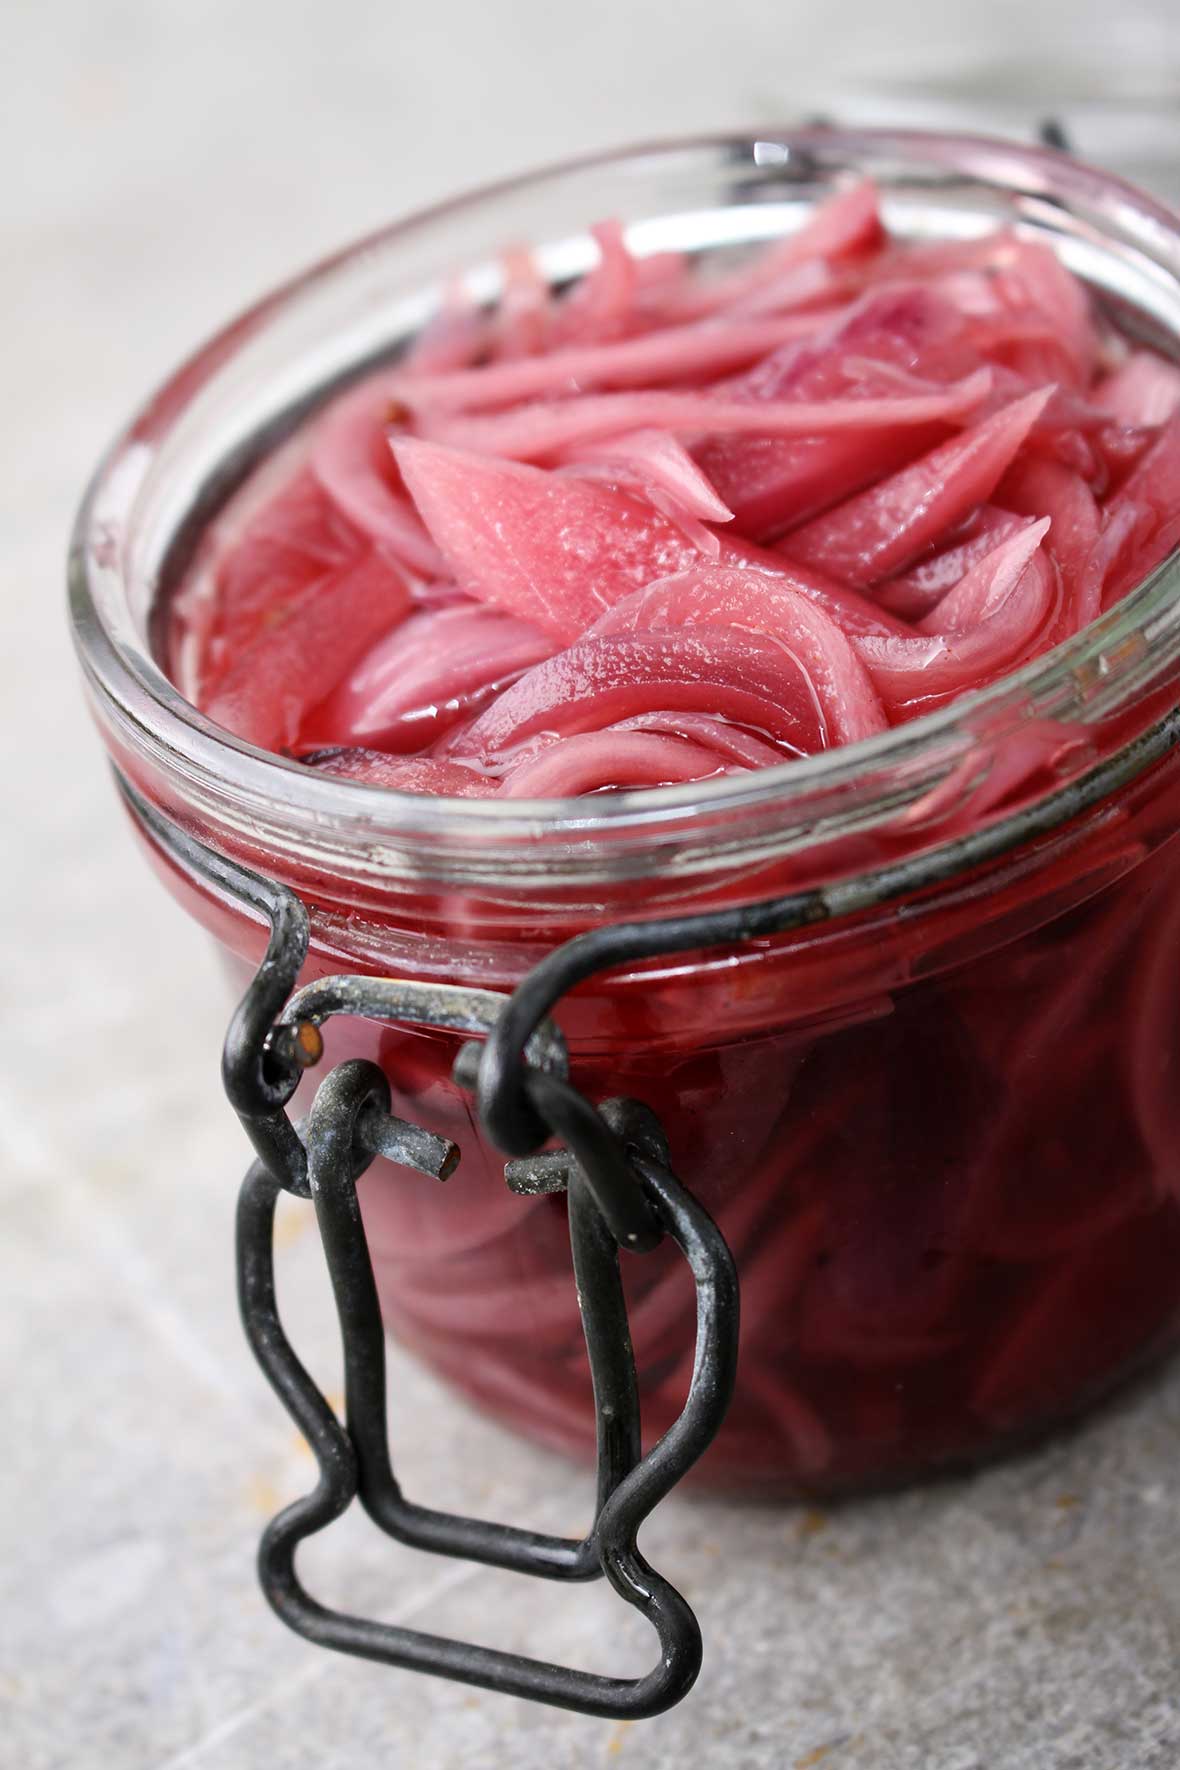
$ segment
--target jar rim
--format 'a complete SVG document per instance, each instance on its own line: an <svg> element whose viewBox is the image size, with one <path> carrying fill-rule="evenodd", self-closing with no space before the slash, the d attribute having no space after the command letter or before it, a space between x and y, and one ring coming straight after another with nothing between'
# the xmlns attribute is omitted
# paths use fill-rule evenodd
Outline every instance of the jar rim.
<svg viewBox="0 0 1180 1770"><path fill-rule="evenodd" d="M1037 716L1091 721L1119 697L1137 694L1148 675L1180 653L1180 547L1112 609L1061 645L989 685L876 736L770 767L703 782L566 799L468 799L408 793L320 773L247 743L216 725L185 699L160 666L135 619L125 559L125 540L161 440L190 401L272 320L372 254L442 223L455 223L504 197L528 193L597 168L643 166L678 155L743 156L753 172L765 147L827 166L898 159L1021 195L1032 207L1090 205L1117 227L1129 250L1167 283L1180 315L1180 217L1127 182L1054 151L972 134L823 127L682 138L587 155L465 193L378 230L287 281L215 334L153 394L104 456L85 494L71 540L69 582L74 639L99 713L120 748L218 802L221 813L242 818L279 805L308 831L326 827L367 847L370 875L390 864L382 843L444 839L464 850L492 836L501 863L506 847L563 841L582 853L597 840L636 839L708 815L730 820L729 856L737 829L752 819L796 818L801 839L855 797L904 775L911 803L949 773L966 752L999 729Z"/></svg>

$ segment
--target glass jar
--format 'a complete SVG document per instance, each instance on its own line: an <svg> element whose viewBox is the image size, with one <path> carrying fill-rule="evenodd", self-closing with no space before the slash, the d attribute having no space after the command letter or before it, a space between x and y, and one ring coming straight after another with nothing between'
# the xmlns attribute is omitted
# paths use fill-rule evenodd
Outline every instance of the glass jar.
<svg viewBox="0 0 1180 1770"><path fill-rule="evenodd" d="M726 1232L743 1282L743 1328L737 1396L704 1470L715 1483L761 1491L832 1491L977 1459L1071 1415L1175 1340L1180 1322L1180 842L1180 764L1173 731L1180 694L1180 574L1175 557L1085 633L989 689L883 736L799 762L704 784L569 801L429 800L317 774L231 738L185 702L158 665L168 594L204 525L257 459L326 396L389 357L436 309L453 277L494 302L504 242L532 240L548 277L564 283L593 262L589 224L618 214L634 250L733 255L788 228L849 169L877 178L889 227L908 237L963 236L1007 224L1052 244L1126 324L1174 354L1180 337L1180 221L1128 186L1053 153L970 137L817 129L775 138L692 141L587 160L450 203L365 241L265 300L192 358L143 411L100 468L78 521L70 571L77 639L98 724L115 765L151 802L210 846L298 890L312 918L307 978L347 969L508 989L555 943L592 926L763 900L805 886L830 885L825 919L796 932L634 965L584 984L559 1005L576 1081L593 1098L632 1095L656 1110L668 1135L675 1169ZM451 1071L454 1035L353 1021L328 1028L328 1057L370 1056L387 1071L398 1112L456 1140L462 1165L446 1189L379 1162L360 1185L362 1206L388 1329L475 1400L551 1446L590 1452L594 1421L560 1198L515 1196ZM670 1253L624 1260L649 1433L678 1411L692 1355L692 1286ZM148 844L164 879L246 975L261 955L265 933L238 903L186 878ZM909 891L898 868L934 856L941 882ZM884 867L903 885L882 896L862 887ZM994 852L981 864L965 839L986 828Z"/></svg>

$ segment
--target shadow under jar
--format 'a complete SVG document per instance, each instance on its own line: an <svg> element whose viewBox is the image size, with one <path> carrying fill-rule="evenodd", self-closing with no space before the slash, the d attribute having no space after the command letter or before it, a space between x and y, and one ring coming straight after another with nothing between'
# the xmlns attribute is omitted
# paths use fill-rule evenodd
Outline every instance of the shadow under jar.
<svg viewBox="0 0 1180 1770"><path fill-rule="evenodd" d="M1180 571L1175 557L1088 630L990 689L868 741L767 770L698 785L565 801L430 800L321 775L232 739L183 700L158 663L170 595L205 524L257 460L328 395L399 351L461 272L477 297L496 300L498 248L526 237L553 281L578 277L594 259L589 224L618 214L634 250L731 256L786 229L851 169L878 180L890 229L905 238L959 237L1007 224L1052 245L1129 329L1175 355L1180 334L1180 222L1131 189L1056 154L968 138L827 130L784 134L769 151L744 138L688 142L585 161L449 204L368 240L263 302L189 362L143 412L102 465L80 517L72 560L73 619L97 720L115 765L146 798L213 848L298 890L312 918L307 978L348 970L510 989L543 953L580 929L761 900L937 855L940 881L795 933L643 964L592 980L559 1004L575 1081L591 1099L632 1095L659 1114L677 1172L727 1235L742 1280L743 1322L737 1396L702 1472L713 1484L759 1492L821 1492L894 1481L985 1456L1071 1415L1174 1341L1180 1322L1180 723ZM456 1037L353 1020L328 1027L327 1058L372 1057L389 1075L396 1110L457 1142L462 1165L445 1189L379 1160L360 1184L361 1202L387 1328L459 1389L527 1434L567 1451L593 1450L593 1409L560 1197L515 1197L452 1072ZM673 1251L623 1260L649 1437L678 1413L692 1361L693 1292ZM195 886L153 848L163 878L247 977L261 955L264 934L233 901ZM965 837L999 831L992 860L972 865Z"/></svg>

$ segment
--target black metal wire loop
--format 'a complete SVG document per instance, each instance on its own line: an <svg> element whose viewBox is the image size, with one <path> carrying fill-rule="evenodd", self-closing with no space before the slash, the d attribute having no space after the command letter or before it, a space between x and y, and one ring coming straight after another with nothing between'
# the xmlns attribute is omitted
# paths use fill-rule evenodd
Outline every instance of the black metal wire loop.
<svg viewBox="0 0 1180 1770"><path fill-rule="evenodd" d="M357 1148L356 1127L360 1113L372 1100L388 1109L389 1084L377 1066L355 1059L334 1069L319 1088L306 1129L310 1185L340 1322L345 1360L345 1416L358 1459L358 1493L371 1518L391 1537L416 1548L555 1579L594 1579L600 1572L590 1537L578 1542L445 1513L405 1501L389 1456L386 1412L384 1327L354 1185L370 1158ZM587 1336L596 1349L592 1365L598 1414L600 1505L639 1458L638 1397L614 1242L602 1232L596 1212L571 1216L571 1237L586 1286Z"/></svg>
<svg viewBox="0 0 1180 1770"><path fill-rule="evenodd" d="M570 1183L570 1238L598 1420L598 1492L595 1524L580 1542L438 1511L406 1500L394 1474L388 1440L383 1327L355 1184L371 1157L357 1142L357 1125L367 1107L388 1107L388 1084L377 1066L356 1060L337 1067L322 1084L307 1124L308 1176L340 1322L345 1365L345 1424L338 1421L295 1354L278 1315L273 1270L273 1217L280 1184L262 1161L253 1164L242 1187L238 1213L239 1298L250 1344L277 1394L313 1449L320 1472L316 1488L272 1520L259 1547L259 1577L269 1603L290 1627L325 1647L596 1715L633 1719L660 1713L687 1693L700 1669L702 1646L696 1618L677 1589L645 1560L636 1545L640 1524L712 1441L733 1391L738 1329L736 1275L728 1250L712 1222L665 1169L641 1158L639 1179L653 1213L684 1253L696 1283L698 1328L692 1380L682 1416L647 1454L641 1457L638 1391L618 1267L618 1246L579 1171ZM641 1678L612 1678L330 1610L306 1591L295 1568L298 1544L338 1518L356 1497L384 1533L410 1546L550 1579L577 1581L605 1574L616 1592L650 1621L660 1643L658 1663Z"/></svg>

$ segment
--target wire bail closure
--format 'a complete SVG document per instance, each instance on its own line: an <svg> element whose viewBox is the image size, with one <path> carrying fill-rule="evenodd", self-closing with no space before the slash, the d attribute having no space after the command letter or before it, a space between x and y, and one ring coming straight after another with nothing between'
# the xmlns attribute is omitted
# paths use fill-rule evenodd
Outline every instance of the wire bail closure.
<svg viewBox="0 0 1180 1770"><path fill-rule="evenodd" d="M733 1394L737 1360L739 1303L735 1266L720 1231L672 1174L663 1130L648 1109L630 1100L595 1106L570 1082L565 1042L546 1014L512 1024L517 1061L507 1064L502 1029L515 999L496 992L358 975L325 977L293 990L308 951L307 914L296 895L205 848L119 781L130 808L148 834L189 876L232 896L270 924L267 952L231 1020L223 1055L223 1085L257 1153L239 1194L236 1241L239 1303L247 1339L263 1372L316 1456L317 1487L274 1517L261 1538L257 1572L267 1601L287 1625L319 1646L594 1715L635 1719L663 1712L688 1693L701 1667L702 1641L696 1617L677 1589L645 1560L636 1543L641 1524L712 1443ZM395 1475L388 1434L384 1327L355 1186L377 1155L440 1180L454 1172L460 1152L449 1140L392 1115L389 1083L379 1066L359 1059L340 1063L320 1082L306 1120L297 1127L286 1111L305 1072L321 1061L323 1023L341 1013L480 1035L461 1046L454 1065L455 1082L494 1099L498 1075L509 1074L516 1124L505 1178L518 1193L567 1190L571 1257L596 1406L597 1482L594 1522L578 1540L436 1510L406 1498ZM657 1663L638 1679L610 1677L328 1609L303 1586L295 1566L298 1545L339 1518L356 1499L381 1532L406 1546L549 1580L580 1582L602 1577L652 1624L660 1647ZM693 1373L682 1413L653 1447L643 1453L638 1382L619 1266L620 1249L642 1255L667 1236L676 1243L697 1288ZM281 1191L312 1201L340 1325L345 1375L344 1419L339 1419L300 1361L277 1310L273 1218ZM564 1147L534 1154L553 1135Z"/></svg>

